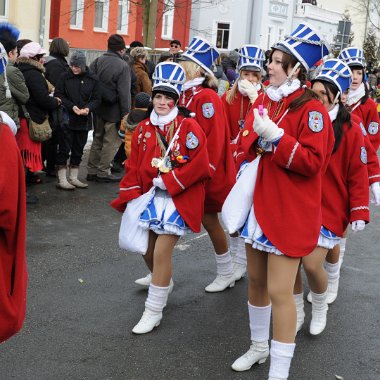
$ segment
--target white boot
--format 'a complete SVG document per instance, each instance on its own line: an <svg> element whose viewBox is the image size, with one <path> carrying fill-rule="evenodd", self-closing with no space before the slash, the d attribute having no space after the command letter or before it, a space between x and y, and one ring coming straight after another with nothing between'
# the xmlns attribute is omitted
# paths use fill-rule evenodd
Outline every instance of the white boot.
<svg viewBox="0 0 380 380"><path fill-rule="evenodd" d="M295 343L284 343L273 340L271 342L270 356L270 360L269 379L274 380L284 380L288 379L290 366L294 353L295 347Z"/></svg>
<svg viewBox="0 0 380 380"><path fill-rule="evenodd" d="M310 327L310 335L318 335L323 332L326 326L328 306L326 301L327 297L327 291L321 294L317 294L312 292L312 317Z"/></svg>
<svg viewBox="0 0 380 380"><path fill-rule="evenodd" d="M215 254L215 256L217 267L217 275L214 281L205 288L205 292L219 292L223 291L229 287L232 288L235 284L235 276L233 271L232 258L229 250L224 254L219 255Z"/></svg>
<svg viewBox="0 0 380 380"><path fill-rule="evenodd" d="M230 237L230 248L231 254L233 258L233 270L235 278L235 281L238 281L245 276L247 263L244 239L237 237Z"/></svg>
<svg viewBox="0 0 380 380"><path fill-rule="evenodd" d="M140 320L137 325L133 328L132 332L136 334L144 334L150 332L156 327L160 325L160 322L162 318L162 312L158 312L149 310L150 309L145 309L145 310Z"/></svg>
<svg viewBox="0 0 380 380"><path fill-rule="evenodd" d="M56 185L56 186L58 189L69 190L74 190L75 188L75 186L71 185L67 180L66 173L67 175L67 168L64 166L60 166L58 169L57 175L58 181Z"/></svg>
<svg viewBox="0 0 380 380"><path fill-rule="evenodd" d="M72 185L78 188L83 188L83 189L88 187L88 184L83 182L79 181L78 177L79 169L77 166L70 166L69 173L69 177L68 182Z"/></svg>
<svg viewBox="0 0 380 380"><path fill-rule="evenodd" d="M144 287L149 288L152 278L152 273L150 273L146 276L135 280L135 283ZM174 282L171 278L169 285L169 294L172 293L174 286Z"/></svg>
<svg viewBox="0 0 380 380"><path fill-rule="evenodd" d="M338 279L332 280L328 280L327 297L327 304L332 304L336 299L338 294L339 282L339 277Z"/></svg>
<svg viewBox="0 0 380 380"><path fill-rule="evenodd" d="M341 268L344 258L345 254L347 238L341 238L339 245L340 249L339 263L339 267Z"/></svg>
<svg viewBox="0 0 380 380"><path fill-rule="evenodd" d="M257 342L253 341L248 351L240 357L232 364L231 368L236 371L247 371L256 363L260 364L264 363L269 355L269 348L268 341L262 342Z"/></svg>
<svg viewBox="0 0 380 380"><path fill-rule="evenodd" d="M297 319L297 323L296 332L300 331L303 325L305 317L304 306L303 293L299 293L301 294L293 294L294 300L296 305Z"/></svg>

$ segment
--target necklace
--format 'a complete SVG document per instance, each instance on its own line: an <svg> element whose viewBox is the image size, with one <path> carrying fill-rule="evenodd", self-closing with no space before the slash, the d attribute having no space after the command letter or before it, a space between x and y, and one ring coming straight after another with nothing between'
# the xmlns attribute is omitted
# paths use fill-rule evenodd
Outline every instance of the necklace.
<svg viewBox="0 0 380 380"><path fill-rule="evenodd" d="M240 130L244 128L244 122L250 108L250 102L248 105L244 116L243 118L244 110L244 98L245 97L241 96L241 102L240 113L240 117L238 121L239 128Z"/></svg>
<svg viewBox="0 0 380 380"><path fill-rule="evenodd" d="M274 102L271 100L270 99L267 105L268 114L269 118L275 122L281 114L284 108L284 102L282 98L281 100L277 102ZM273 103L277 103L275 108L273 107Z"/></svg>

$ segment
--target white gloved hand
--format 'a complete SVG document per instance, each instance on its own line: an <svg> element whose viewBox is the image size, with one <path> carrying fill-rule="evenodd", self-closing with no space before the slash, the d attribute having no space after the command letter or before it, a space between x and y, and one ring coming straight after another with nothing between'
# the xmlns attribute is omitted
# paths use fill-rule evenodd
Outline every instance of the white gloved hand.
<svg viewBox="0 0 380 380"><path fill-rule="evenodd" d="M167 189L165 185L161 176L157 178L154 178L153 181L153 185L163 190L166 190Z"/></svg>
<svg viewBox="0 0 380 380"><path fill-rule="evenodd" d="M352 221L352 231L356 232L361 231L363 231L365 228L365 221L362 220Z"/></svg>
<svg viewBox="0 0 380 380"><path fill-rule="evenodd" d="M372 195L372 197L371 202L378 206L380 205L380 182L376 182L372 184L371 183L370 187Z"/></svg>
<svg viewBox="0 0 380 380"><path fill-rule="evenodd" d="M259 115L258 109L254 108L254 121L253 128L255 132L265 140L269 142L273 142L277 140L283 136L284 130L280 128L268 117L266 108L264 108L263 117Z"/></svg>
<svg viewBox="0 0 380 380"><path fill-rule="evenodd" d="M254 84L253 84L249 81L246 79L241 79L243 80L239 80L239 88L245 92L249 98L251 103L254 103L258 96L258 92Z"/></svg>

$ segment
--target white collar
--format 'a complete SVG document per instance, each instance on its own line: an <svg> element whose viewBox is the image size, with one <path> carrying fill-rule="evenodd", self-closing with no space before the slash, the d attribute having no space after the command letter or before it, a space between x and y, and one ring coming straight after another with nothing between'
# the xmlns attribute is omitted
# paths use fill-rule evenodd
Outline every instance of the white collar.
<svg viewBox="0 0 380 380"><path fill-rule="evenodd" d="M337 104L329 111L328 112L328 113L330 117L331 122L334 122L336 119L337 115L339 111L339 103Z"/></svg>
<svg viewBox="0 0 380 380"><path fill-rule="evenodd" d="M155 111L154 108L152 111L150 115L150 120L153 125L158 126L162 131L164 127L164 126L168 124L176 118L178 114L178 109L179 108L175 107L171 110L169 114L162 116L158 115Z"/></svg>
<svg viewBox="0 0 380 380"><path fill-rule="evenodd" d="M290 83L287 81L280 86L279 87L271 86L267 87L266 92L266 93L271 100L275 101L279 101L284 97L286 97L291 94L297 90L301 87L301 82L297 79L293 79Z"/></svg>
<svg viewBox="0 0 380 380"><path fill-rule="evenodd" d="M364 83L361 83L359 87L355 90L350 90L347 97L347 104L350 106L356 103L364 96L365 96L365 87Z"/></svg>
<svg viewBox="0 0 380 380"><path fill-rule="evenodd" d="M196 87L200 85L204 82L205 78L206 77L198 77L191 80L185 82L183 86L183 91L185 91L193 87Z"/></svg>

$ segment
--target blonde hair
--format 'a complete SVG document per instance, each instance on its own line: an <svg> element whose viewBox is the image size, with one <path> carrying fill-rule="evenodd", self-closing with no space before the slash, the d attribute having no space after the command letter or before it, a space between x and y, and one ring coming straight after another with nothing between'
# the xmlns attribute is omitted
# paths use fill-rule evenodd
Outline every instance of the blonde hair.
<svg viewBox="0 0 380 380"><path fill-rule="evenodd" d="M132 49L131 49L130 53L131 57L133 57L136 62L139 58L147 58L147 54L146 50L142 47L136 47Z"/></svg>
<svg viewBox="0 0 380 380"><path fill-rule="evenodd" d="M190 61L183 61L180 63L183 68L185 72L186 79L187 81L192 80L199 77L203 77L206 79L205 80L202 85L203 87L210 88L216 91L217 91L218 85L215 77L211 75L207 72L200 66L194 62Z"/></svg>
<svg viewBox="0 0 380 380"><path fill-rule="evenodd" d="M238 82L240 79L240 72L244 70L244 68L242 68L239 73L239 77L236 80L233 86L227 93L226 98L226 102L231 105L236 97L236 96L238 89ZM261 82L261 72L255 72L259 82L260 80Z"/></svg>

